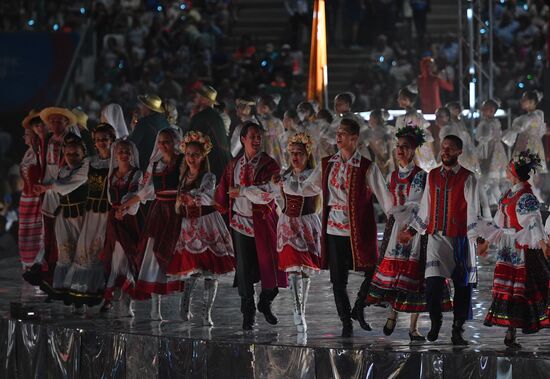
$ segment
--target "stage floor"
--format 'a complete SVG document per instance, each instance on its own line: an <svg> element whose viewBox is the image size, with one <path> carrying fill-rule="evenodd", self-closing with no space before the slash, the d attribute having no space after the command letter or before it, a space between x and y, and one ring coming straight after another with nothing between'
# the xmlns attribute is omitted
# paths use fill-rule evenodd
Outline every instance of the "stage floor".
<svg viewBox="0 0 550 379"><path fill-rule="evenodd" d="M410 344L408 336L408 316L403 314L392 337L385 337L382 332L387 313L386 309L375 307L366 308L366 317L375 330L366 333L354 322L354 338L344 339L339 336L341 325L337 317L327 272L313 276L307 311L308 331L307 336L297 334L292 321L291 300L288 290L282 290L273 305L279 319L279 325L270 326L258 312L255 331L246 333L241 330L240 302L236 289L232 288L232 276L221 278L213 313L215 328L200 327L200 311L202 307L202 284L200 280L193 294L193 313L197 316L189 323L178 321L178 295L163 298L162 310L166 321L154 322L148 320L149 302L138 302L135 319L119 317L117 305L107 316L98 313L98 308L89 309L85 316L71 314L71 309L60 304L44 304L44 297L20 279L20 268L16 258L0 259L0 358L0 378L192 378L389 378L550 378L550 345L549 332L544 330L534 335L519 335L519 341L524 347L520 350L507 350L503 344L504 328L486 327L482 324L490 299L490 289L493 263L480 264L480 283L474 294L474 320L467 323L465 336L472 343L467 348L453 348L450 342L451 314L446 314L439 340L435 343ZM10 306L12 302L23 304L41 319L35 320L10 319ZM351 275L349 289L352 300L362 278L358 275ZM429 317L424 313L419 320L419 330L425 335L429 328Z"/></svg>

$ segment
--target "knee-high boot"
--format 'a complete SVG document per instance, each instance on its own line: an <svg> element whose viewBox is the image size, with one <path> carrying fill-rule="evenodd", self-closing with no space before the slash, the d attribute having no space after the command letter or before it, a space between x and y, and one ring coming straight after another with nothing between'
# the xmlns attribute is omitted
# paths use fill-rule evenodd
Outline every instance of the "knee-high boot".
<svg viewBox="0 0 550 379"><path fill-rule="evenodd" d="M182 321L188 321L192 318L191 309L191 300L192 292L196 284L197 278L195 277L191 277L184 282L184 289L180 301L180 316Z"/></svg>
<svg viewBox="0 0 550 379"><path fill-rule="evenodd" d="M162 320L161 309L161 296L162 295L153 293L151 296L151 309L150 316L152 320L157 320L161 321Z"/></svg>
<svg viewBox="0 0 550 379"><path fill-rule="evenodd" d="M293 302L293 313L294 323L299 333L303 333L304 329L302 311L303 307L302 290L302 278L300 274L289 274L288 278L289 280L289 285L292 296Z"/></svg>
<svg viewBox="0 0 550 379"><path fill-rule="evenodd" d="M202 322L203 326L214 326L214 324L211 317L211 313L214 301L216 296L218 285L218 279L204 279L204 291L203 295L204 299L204 304Z"/></svg>

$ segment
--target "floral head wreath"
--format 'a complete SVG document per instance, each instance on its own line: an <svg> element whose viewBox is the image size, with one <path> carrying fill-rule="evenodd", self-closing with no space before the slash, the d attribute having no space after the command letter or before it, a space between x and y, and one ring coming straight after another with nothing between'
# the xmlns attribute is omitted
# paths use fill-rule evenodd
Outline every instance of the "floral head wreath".
<svg viewBox="0 0 550 379"><path fill-rule="evenodd" d="M397 131L396 136L398 138L404 137L408 138L412 138L416 143L417 147L419 147L425 143L426 141L425 137L425 133L423 129L412 124L408 124Z"/></svg>
<svg viewBox="0 0 550 379"><path fill-rule="evenodd" d="M203 146L204 152L205 152L205 156L209 154L213 147L213 145L209 136L202 133L198 131L191 131L186 133L181 142L180 147L182 151L186 151L185 150L188 144L193 143L197 143Z"/></svg>
<svg viewBox="0 0 550 379"><path fill-rule="evenodd" d="M313 149L313 142L311 138L308 134L304 133L297 133L290 137L287 149L290 149L291 144L303 144L305 147L308 154L311 154Z"/></svg>
<svg viewBox="0 0 550 379"><path fill-rule="evenodd" d="M536 172L537 168L542 167L541 163L542 161L540 157L536 152L532 152L528 149L523 151L522 151L515 155L511 161L510 166L515 176L517 171L516 170L524 167L528 168L529 172Z"/></svg>

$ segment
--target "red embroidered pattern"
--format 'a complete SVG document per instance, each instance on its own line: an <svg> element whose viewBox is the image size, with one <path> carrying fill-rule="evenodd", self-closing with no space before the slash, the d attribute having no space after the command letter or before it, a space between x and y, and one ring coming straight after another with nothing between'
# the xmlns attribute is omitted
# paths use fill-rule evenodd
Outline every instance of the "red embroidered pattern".
<svg viewBox="0 0 550 379"><path fill-rule="evenodd" d="M243 232L248 234L253 235L253 229L250 228L245 226L245 225L239 223L234 219L232 219L230 223L231 226Z"/></svg>
<svg viewBox="0 0 550 379"><path fill-rule="evenodd" d="M339 181L340 177L340 169L343 164L340 162L336 162L333 167L331 173L330 183L334 188L339 189L348 190L350 181L350 175L349 165L345 164L345 170L344 175L345 177L345 181Z"/></svg>
<svg viewBox="0 0 550 379"><path fill-rule="evenodd" d="M348 224L343 224L329 219L328 222L328 226L333 227L337 229L348 231L350 230L350 226L348 222Z"/></svg>

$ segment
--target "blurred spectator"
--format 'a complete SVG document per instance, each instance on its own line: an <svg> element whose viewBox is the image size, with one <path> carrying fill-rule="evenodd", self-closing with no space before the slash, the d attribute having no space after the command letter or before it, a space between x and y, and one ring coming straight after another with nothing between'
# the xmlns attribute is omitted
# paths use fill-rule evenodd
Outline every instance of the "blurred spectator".
<svg viewBox="0 0 550 379"><path fill-rule="evenodd" d="M311 17L307 0L285 0L285 7L289 15L290 29L290 39L292 47L301 48L306 43L307 31L311 27L310 23Z"/></svg>
<svg viewBox="0 0 550 379"><path fill-rule="evenodd" d="M6 227L7 221L5 216L0 215L0 259L5 258L16 256L18 253L18 249L17 244L13 236L8 232Z"/></svg>

